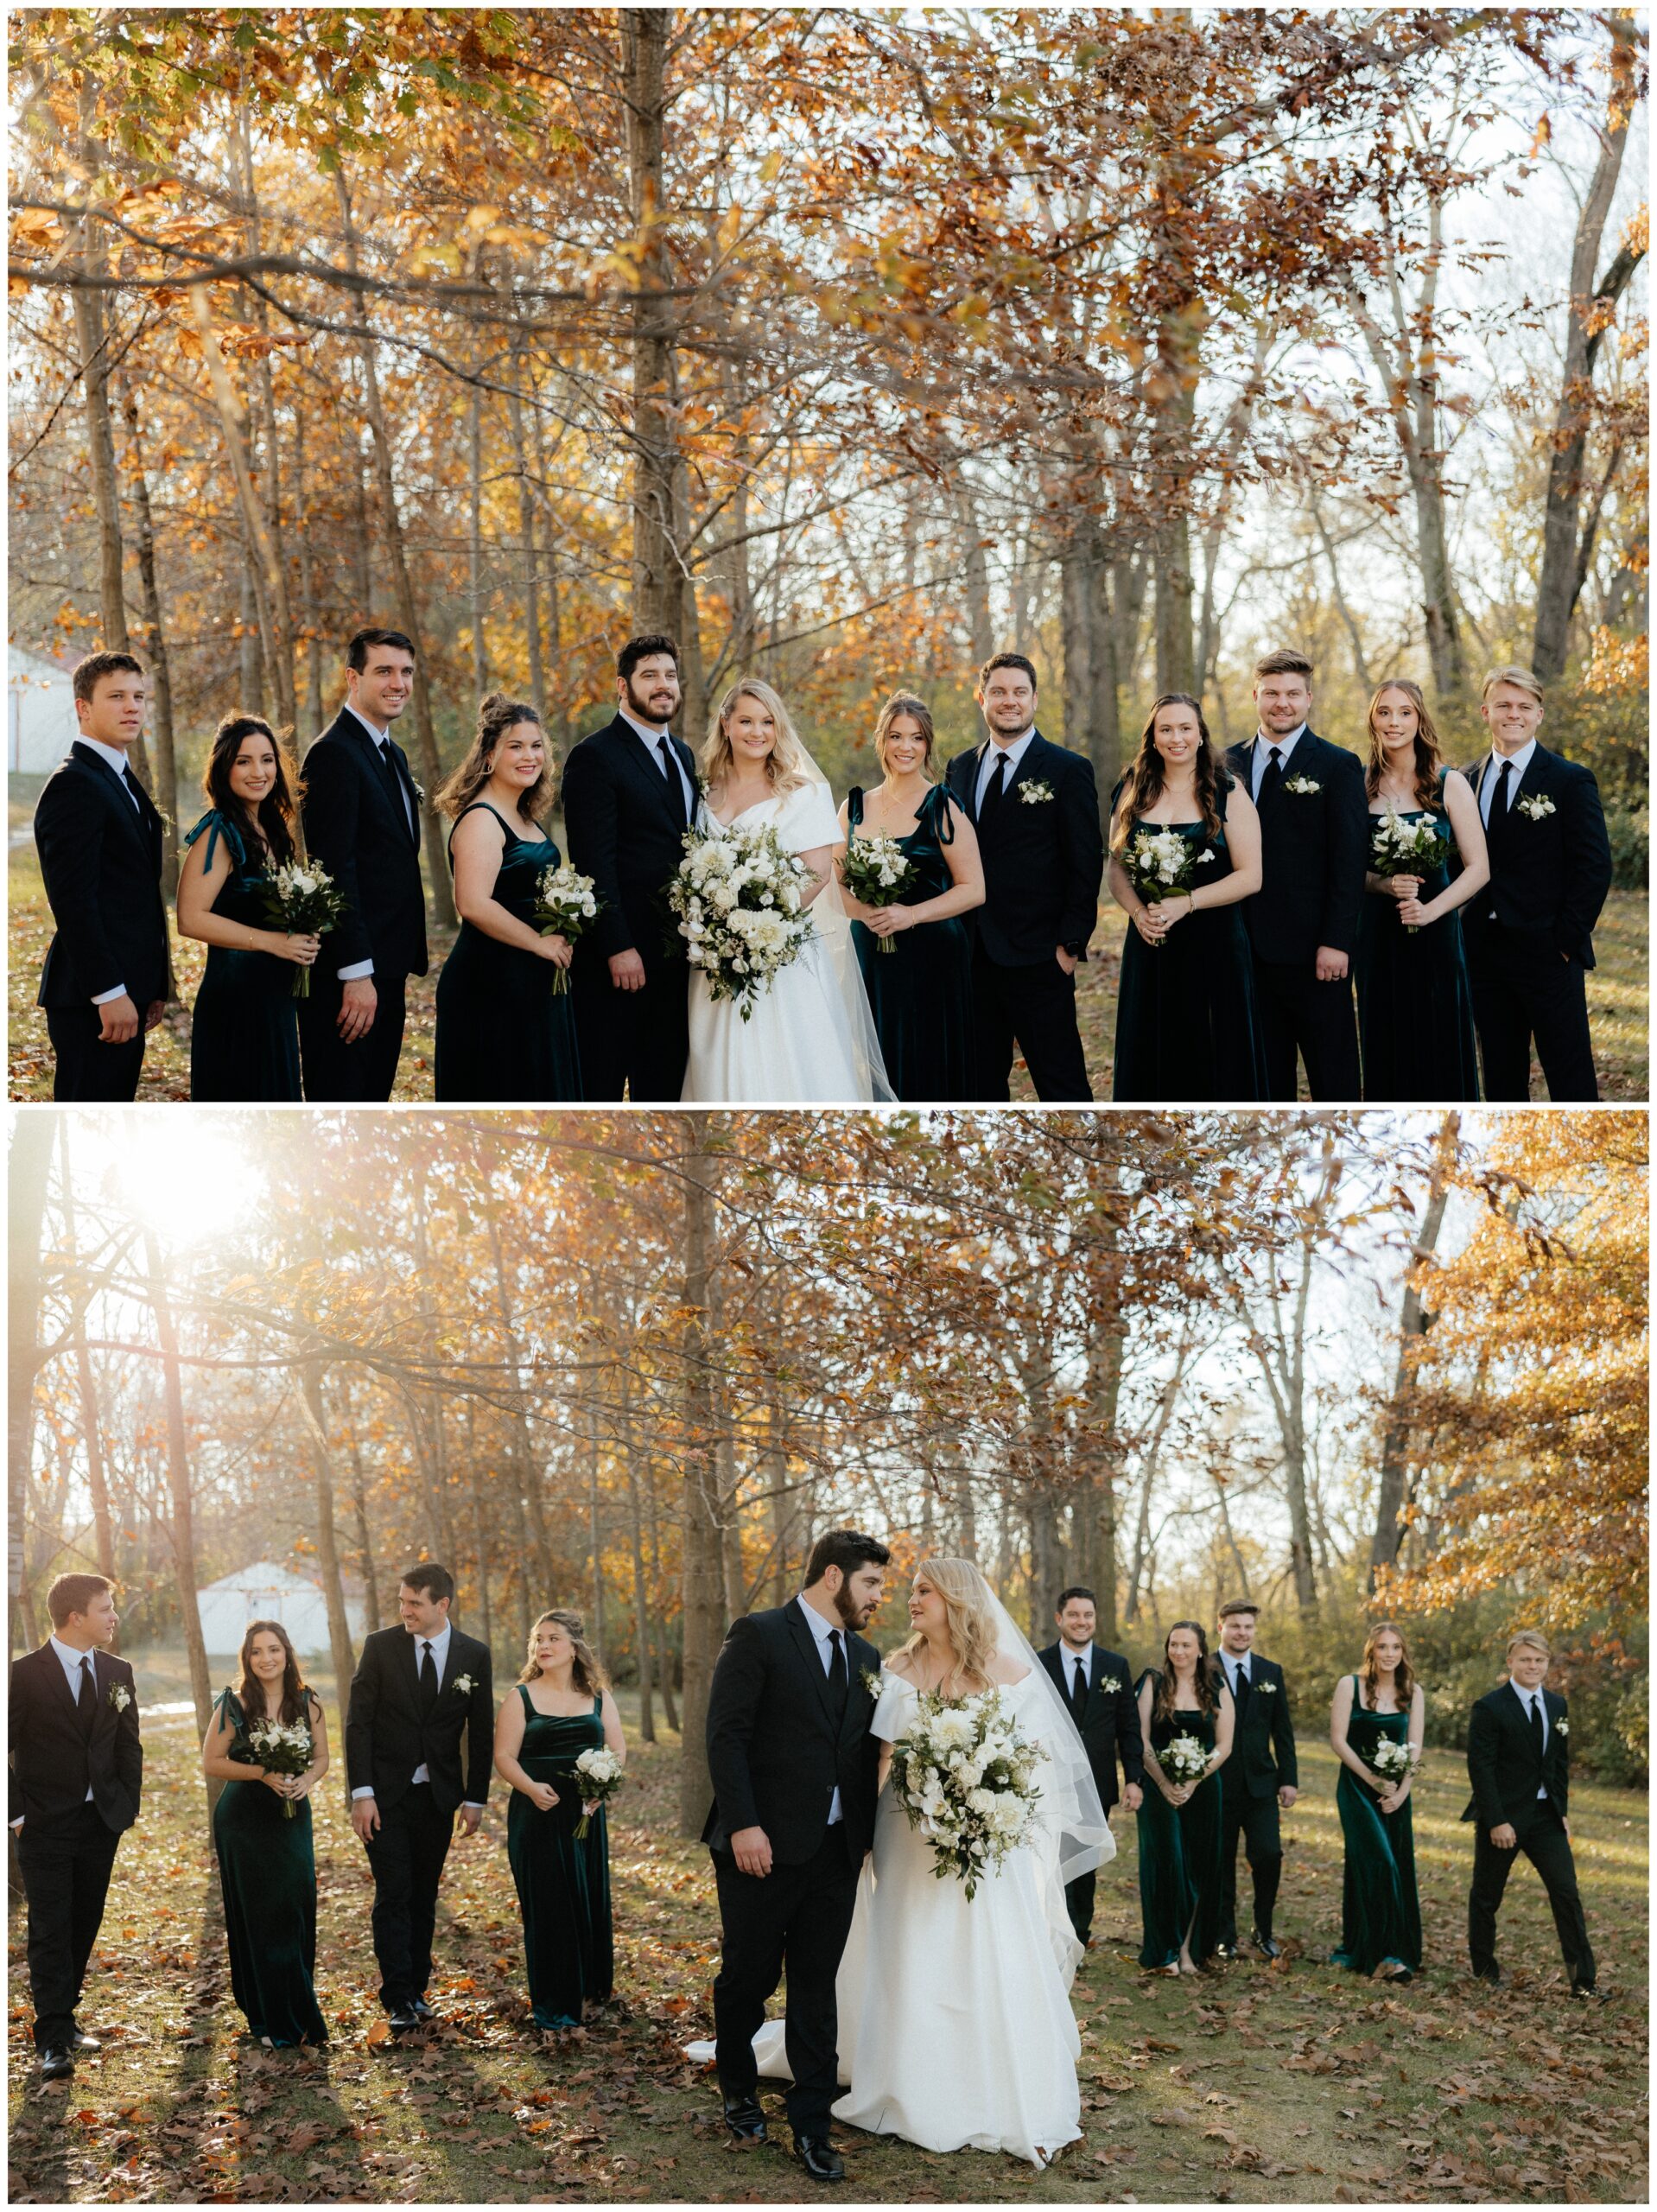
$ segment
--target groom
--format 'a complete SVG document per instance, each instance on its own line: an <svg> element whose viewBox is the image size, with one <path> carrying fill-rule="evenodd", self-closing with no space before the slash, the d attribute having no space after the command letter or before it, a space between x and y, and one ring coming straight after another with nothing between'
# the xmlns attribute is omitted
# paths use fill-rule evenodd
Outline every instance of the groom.
<svg viewBox="0 0 1657 2212"><path fill-rule="evenodd" d="M575 745L564 765L562 803L571 865L594 879L600 910L597 925L575 944L574 997L584 1095L590 1101L677 1103L682 1091L688 1053L688 964L664 893L682 859L684 834L694 820L697 791L694 756L669 726L681 702L677 645L667 634L645 633L630 639L617 658L618 712L610 723Z"/></svg>
<svg viewBox="0 0 1657 2212"><path fill-rule="evenodd" d="M368 1635L351 1686L345 1732L352 1827L368 1853L376 1888L371 1930L381 1974L380 2000L397 2033L416 2028L432 2016L426 2000L437 1893L458 1811L463 1834L475 1835L481 1819L492 1760L494 1717L489 1647L452 1626L448 1618L455 1583L445 1567L425 1561L403 1573L397 1593L402 1625ZM467 1738L463 1782L461 1732Z"/></svg>
<svg viewBox="0 0 1657 2212"><path fill-rule="evenodd" d="M850 1929L858 1875L873 1840L879 1745L868 1730L874 1701L864 1676L879 1672L879 1653L859 1635L879 1604L890 1551L871 1536L840 1529L820 1536L809 1555L804 1591L787 1605L733 1620L714 1669L707 1720L707 1751L715 1799L703 1831L714 1863L722 1929L722 1963L714 1987L717 2067L727 2125L740 2141L767 2140L752 2041L784 1971L788 1984L785 2050L792 2080L785 2098L797 2155L815 2181L840 2181L845 2170L829 2139L830 2112L838 2090L835 1976Z"/></svg>

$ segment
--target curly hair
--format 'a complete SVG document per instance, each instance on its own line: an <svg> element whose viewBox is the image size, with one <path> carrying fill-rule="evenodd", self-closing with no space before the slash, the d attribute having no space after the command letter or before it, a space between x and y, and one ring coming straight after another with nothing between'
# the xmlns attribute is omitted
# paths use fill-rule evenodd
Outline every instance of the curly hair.
<svg viewBox="0 0 1657 2212"><path fill-rule="evenodd" d="M1442 744L1420 686L1410 679L1394 678L1381 683L1372 697L1367 715L1369 752L1365 771L1366 789L1370 800L1376 798L1386 765L1385 750L1375 726L1375 712L1382 696L1388 690L1400 691L1410 700L1418 715L1418 727L1413 743L1413 788L1417 804L1425 810L1438 804L1442 757Z"/></svg>
<svg viewBox="0 0 1657 2212"><path fill-rule="evenodd" d="M773 688L756 677L740 678L727 690L715 712L702 751L701 767L705 784L711 791L720 788L729 775L735 758L724 724L742 696L757 701L771 716L775 731L774 745L765 763L765 773L778 797L806 785L811 779L806 766L806 753L784 702Z"/></svg>
<svg viewBox="0 0 1657 2212"><path fill-rule="evenodd" d="M572 1686L583 1694L598 1697L608 1687L607 1679L594 1651L586 1639L583 1616L570 1609L554 1608L541 1614L530 1629L528 1639L526 1662L518 1676L518 1681L527 1683L536 1680L542 1671L536 1656L536 1643L541 1627L554 1623L565 1630L573 1645Z"/></svg>
<svg viewBox="0 0 1657 2212"><path fill-rule="evenodd" d="M954 1685L958 1694L967 1689L974 1679L988 1683L988 1662L998 1649L992 1593L981 1571L974 1563L960 1558L934 1557L922 1561L916 1569L916 1580L924 1579L935 1589L944 1605L949 1641L955 1661L938 1688L946 1692ZM903 1653L914 1653L924 1644L925 1637L917 1631L902 1647Z"/></svg>
<svg viewBox="0 0 1657 2212"><path fill-rule="evenodd" d="M1196 1687L1199 1708L1210 1716L1217 1715L1219 1706L1218 1686L1211 1669L1205 1630L1198 1622L1180 1619L1171 1625L1165 1640L1164 1661L1153 1703L1153 1718L1171 1719L1174 1711L1175 1675L1167 1653L1172 1634L1183 1629L1195 1634L1199 1647L1196 1668Z"/></svg>
<svg viewBox="0 0 1657 2212"><path fill-rule="evenodd" d="M456 819L473 800L492 775L495 749L507 731L522 723L532 723L545 734L540 715L533 704L492 692L479 702L476 730L466 757L437 791L435 805L446 815ZM551 807L556 778L549 753L535 784L520 794L516 805L521 819L535 823Z"/></svg>
<svg viewBox="0 0 1657 2212"><path fill-rule="evenodd" d="M1381 1670L1374 1649L1378 1637L1385 1632L1397 1637L1402 1651L1394 1675L1394 1694L1399 1711L1408 1713L1415 1685L1415 1679L1403 1630L1397 1623L1385 1620L1373 1624L1367 1633L1360 1668L1360 1701L1368 1710L1375 1710Z"/></svg>
<svg viewBox="0 0 1657 2212"><path fill-rule="evenodd" d="M1192 695L1173 692L1159 696L1152 706L1116 808L1110 836L1111 850L1121 853L1135 825L1160 796L1165 786L1164 763L1155 744L1156 717L1166 706L1187 705L1196 713L1200 741L1193 767L1197 797L1205 832L1210 839L1217 836L1221 823L1216 793L1220 788L1230 788L1231 778L1216 753L1200 702Z"/></svg>

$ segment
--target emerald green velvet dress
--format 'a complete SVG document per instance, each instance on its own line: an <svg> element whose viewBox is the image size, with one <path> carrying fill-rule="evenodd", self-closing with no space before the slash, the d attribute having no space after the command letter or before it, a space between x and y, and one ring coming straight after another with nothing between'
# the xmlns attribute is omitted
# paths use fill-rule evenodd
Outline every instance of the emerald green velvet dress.
<svg viewBox="0 0 1657 2212"><path fill-rule="evenodd" d="M975 1096L971 1071L973 1038L972 937L966 917L954 916L917 925L887 940L891 951L859 920L852 923L852 935L892 1089L900 1102L965 1103ZM922 801L915 829L897 841L917 873L901 903L916 906L943 895L954 887L944 849L955 840L949 799L943 785L936 785ZM848 796L848 834L854 838L864 813L864 791L854 785Z"/></svg>
<svg viewBox="0 0 1657 2212"><path fill-rule="evenodd" d="M581 1102L582 1095L571 995L555 988L558 971L552 963L523 947L505 944L464 920L437 982L434 1092L439 1102L515 1104ZM506 835L492 897L510 913L534 927L539 876L560 862L559 847L549 838L524 838L488 802L479 801L464 810L454 826L479 808L492 814Z"/></svg>
<svg viewBox="0 0 1657 2212"><path fill-rule="evenodd" d="M1394 1103L1476 1102L1480 1096L1476 1027L1459 909L1412 933L1400 920L1392 894L1365 890L1354 963L1365 1101ZM1432 810L1400 810L1400 819L1410 824L1429 820L1453 849L1454 836L1442 798ZM1450 880L1446 865L1424 877L1419 896L1424 905L1438 896ZM1371 829L1382 817L1370 814Z"/></svg>
<svg viewBox="0 0 1657 2212"><path fill-rule="evenodd" d="M295 977L302 972L294 963L267 952L209 945L204 976L192 1013L189 1096L195 1102L225 1103L297 1103L302 1097ZM187 847L206 835L206 863L210 868L221 836L230 857L232 870L213 901L213 913L252 928L271 929L274 925L266 901L270 877L263 855L251 855L244 829L215 809L204 815L184 839Z"/></svg>
<svg viewBox="0 0 1657 2212"><path fill-rule="evenodd" d="M220 1872L233 1998L252 2033L280 2047L328 2041L314 1989L318 1897L309 1799L295 1802L292 1819L285 1816L283 1802L260 1780L224 1783L213 1814L213 1828ZM246 1719L232 1689L225 1689L217 1708L232 1733L227 1756L257 1770L258 1760L246 1740Z"/></svg>
<svg viewBox="0 0 1657 2212"><path fill-rule="evenodd" d="M1422 1932L1413 1856L1412 1796L1390 1815L1381 1813L1377 1796L1343 1764L1336 1793L1345 1848L1342 1943L1332 1955L1333 1962L1368 1975L1385 1961L1394 1961L1415 1973L1422 1962ZM1361 1707L1359 1678L1355 1674L1348 1740L1350 1749L1367 1764L1380 1740L1408 1742L1409 1713L1381 1713Z"/></svg>
<svg viewBox="0 0 1657 2212"><path fill-rule="evenodd" d="M522 1909L528 1980L535 2024L544 2030L580 2025L584 2003L605 2002L613 1992L613 1949L605 1807L594 1813L585 1839L573 1833L581 1816L581 1789L573 1764L582 1752L604 1746L601 1696L587 1714L548 1716L536 1712L525 1684L517 1685L526 1713L519 1762L533 1780L549 1782L558 1792L558 1803L542 1813L520 1789L511 1793L508 1815L508 1854Z"/></svg>
<svg viewBox="0 0 1657 2212"><path fill-rule="evenodd" d="M1139 1873L1144 1939L1139 1961L1143 1967L1159 1968L1178 1963L1183 1939L1194 1962L1200 1965L1216 1950L1221 1925L1222 1826L1220 1777L1211 1773L1182 1807L1171 1806L1147 1772L1138 1815ZM1149 1743L1159 1753L1179 1735L1192 1735L1210 1751L1215 1744L1215 1716L1200 1711L1176 1710L1170 1719L1155 1717L1154 1702ZM1152 1669L1136 1686L1136 1694L1146 1679L1159 1688L1161 1675Z"/></svg>

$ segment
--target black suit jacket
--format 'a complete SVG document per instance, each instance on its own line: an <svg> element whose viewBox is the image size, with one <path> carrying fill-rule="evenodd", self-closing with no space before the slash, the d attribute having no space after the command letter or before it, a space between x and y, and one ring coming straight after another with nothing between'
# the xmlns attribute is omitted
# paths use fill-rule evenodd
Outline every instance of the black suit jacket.
<svg viewBox="0 0 1657 2212"><path fill-rule="evenodd" d="M838 1787L849 1850L857 1861L872 1845L879 1747L868 1731L874 1700L862 1676L879 1671L879 1655L872 1643L848 1630L848 1690L844 1714L837 1726L832 1714L829 1687L817 1644L797 1597L784 1605L740 1618L731 1624L714 1673L707 1721L707 1750L714 1796L702 1837L714 1850L728 1850L732 1835L754 1825L765 1830L777 1865L807 1863L822 1845L835 1790Z"/></svg>
<svg viewBox="0 0 1657 2212"><path fill-rule="evenodd" d="M1120 1758L1122 1782L1140 1784L1144 1780L1142 1731L1131 1672L1124 1656L1090 1644L1087 1655L1089 1690L1078 1726L1101 1799L1107 1811L1119 1801L1117 1767ZM1070 1707L1070 1669L1062 1644L1056 1643L1037 1655ZM1103 1687L1114 1681L1114 1690Z"/></svg>
<svg viewBox="0 0 1657 2212"><path fill-rule="evenodd" d="M1589 969L1596 965L1591 935L1613 878L1610 850L1596 779L1588 769L1546 750L1538 744L1504 816L1493 810L1487 836L1491 881L1461 910L1470 948L1482 941L1494 912L1503 931L1549 957L1564 952ZM1500 773L1500 763L1489 754L1465 772L1482 804L1483 779ZM1520 810L1519 801L1546 798L1553 810L1538 819Z"/></svg>
<svg viewBox="0 0 1657 2212"><path fill-rule="evenodd" d="M581 740L567 757L562 779L562 805L570 861L576 869L593 877L602 910L594 927L577 943L576 959L585 964L601 963L619 951L638 950L648 972L663 964L684 965L684 947L665 893L684 855L684 795L654 766L638 734L619 714L607 726ZM680 739L670 740L695 795L698 787L693 756Z"/></svg>
<svg viewBox="0 0 1657 2212"><path fill-rule="evenodd" d="M1286 1681L1281 1667L1252 1649L1248 1656L1250 1683L1235 1699L1233 1749L1224 1771L1234 1791L1240 1783L1248 1796L1260 1797L1273 1796L1280 1786L1298 1788L1297 1757ZM1216 1653L1209 1662L1218 1684L1228 1688L1223 1662Z"/></svg>
<svg viewBox="0 0 1657 2212"><path fill-rule="evenodd" d="M172 995L168 927L162 892L162 819L142 788L136 810L121 778L91 748L77 742L47 781L35 809L34 830L46 893L56 928L43 967L36 1003L53 1009L89 1008L93 997L123 984L140 1010Z"/></svg>
<svg viewBox="0 0 1657 2212"><path fill-rule="evenodd" d="M1546 1790L1546 1801L1564 1821L1568 1813L1568 1733L1566 1699L1544 1689L1542 1694L1547 1725L1546 1748L1538 1759L1527 1714L1510 1681L1489 1693L1472 1707L1466 1756L1473 1794L1461 1818L1486 1828L1509 1823L1522 1835L1544 1801L1538 1796L1539 1787Z"/></svg>
<svg viewBox="0 0 1657 2212"><path fill-rule="evenodd" d="M1038 730L1029 742L991 825L979 833L986 887L986 901L968 917L986 954L997 965L1033 965L1051 958L1060 944L1082 960L1096 922L1105 854L1093 766L1085 757L1045 740ZM950 760L945 772L946 786L977 828L976 787L988 737L981 745ZM1044 784L1051 790L1051 799L1028 803L1019 798L1020 788Z"/></svg>
<svg viewBox="0 0 1657 2212"><path fill-rule="evenodd" d="M1323 740L1308 728L1300 734L1286 762L1284 783L1260 805L1263 880L1260 892L1241 904L1254 954L1267 964L1311 964L1320 944L1350 954L1355 947L1368 849L1369 822L1362 767L1356 755ZM1251 797L1253 739L1226 752L1227 766ZM1303 778L1320 786L1314 793L1292 791L1286 785Z"/></svg>
<svg viewBox="0 0 1657 2212"><path fill-rule="evenodd" d="M368 1635L351 1686L346 1726L346 1755L350 1789L371 1786L382 1812L393 1807L406 1795L419 1765L428 1766L435 1803L441 1811L452 1812L463 1802L486 1803L492 1764L494 1722L492 1659L488 1646L453 1627L448 1658L435 1704L422 1722L418 1696L419 1640L400 1624ZM469 1694L455 1688L460 1675L472 1679ZM462 1732L467 1738L464 1769L461 1751Z"/></svg>
<svg viewBox="0 0 1657 2212"><path fill-rule="evenodd" d="M316 968L331 980L340 968L371 959L377 976L402 977L427 972L426 913L420 866L420 804L405 754L393 739L387 741L402 793L395 792L378 759L374 739L355 715L343 707L333 725L313 742L304 759L302 817L307 849L332 875L347 906L337 927L325 937Z"/></svg>
<svg viewBox="0 0 1657 2212"><path fill-rule="evenodd" d="M82 1737L76 1704L58 1656L49 1643L12 1662L9 1707L9 1821L22 1817L37 1829L74 1816L91 1788L98 1813L109 1828L119 1834L136 1821L139 1811L143 1762L136 1683L130 1662L100 1649L92 1653L97 1701L89 1742ZM111 1691L124 1688L128 1700L121 1711L111 1701Z"/></svg>

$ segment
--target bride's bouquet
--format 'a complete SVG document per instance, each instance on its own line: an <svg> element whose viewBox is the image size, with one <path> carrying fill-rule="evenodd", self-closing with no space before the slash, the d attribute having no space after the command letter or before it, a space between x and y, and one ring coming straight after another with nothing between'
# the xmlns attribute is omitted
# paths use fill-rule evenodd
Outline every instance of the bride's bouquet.
<svg viewBox="0 0 1657 2212"><path fill-rule="evenodd" d="M292 1778L301 1777L308 1770L313 1756L313 1740L308 1728L302 1722L286 1724L266 1718L255 1722L248 1731L247 1740L265 1772ZM287 1798L283 1804L283 1815L289 1820L295 1816L295 1801Z"/></svg>
<svg viewBox="0 0 1657 2212"><path fill-rule="evenodd" d="M1214 863L1213 849L1182 836L1177 829L1142 824L1133 830L1122 852L1122 866L1135 892L1147 905L1190 892L1194 887L1199 868Z"/></svg>
<svg viewBox="0 0 1657 2212"><path fill-rule="evenodd" d="M841 862L842 880L848 892L863 906L877 908L898 903L916 871L898 840L884 836L851 838ZM886 935L875 939L880 950L888 954L896 950L896 938Z"/></svg>
<svg viewBox="0 0 1657 2212"><path fill-rule="evenodd" d="M1185 1734L1174 1738L1165 1750L1159 1751L1158 1759L1164 1771L1178 1786L1200 1781L1209 1770L1211 1754L1197 1737Z"/></svg>
<svg viewBox="0 0 1657 2212"><path fill-rule="evenodd" d="M572 945L590 928L600 910L593 877L578 873L568 862L543 869L537 878L534 917L536 930L541 936L562 935ZM569 989L568 969L555 967L551 989L553 995L565 995Z"/></svg>
<svg viewBox="0 0 1657 2212"><path fill-rule="evenodd" d="M1370 860L1374 873L1385 877L1401 874L1425 877L1446 865L1451 844L1430 817L1417 822L1406 822L1390 807L1372 827ZM1419 925L1406 925L1407 933L1418 933Z"/></svg>
<svg viewBox="0 0 1657 2212"><path fill-rule="evenodd" d="M893 1745L891 1779L909 1822L932 1846L936 1878L951 1875L962 1881L969 1901L983 1875L998 1868L1009 1852L1026 1839L1041 1793L1035 1777L1046 1756L1040 1745L1021 1736L994 1691L968 1704L951 1701L936 1694L919 1695L916 1719L906 1734Z"/></svg>
<svg viewBox="0 0 1657 2212"><path fill-rule="evenodd" d="M813 931L812 919L802 908L803 893L811 877L803 861L783 849L772 829L757 826L736 827L714 836L686 832L686 855L668 887L668 902L679 918L679 934L686 940L688 960L706 976L711 998L733 1000L744 1022L751 1020L754 1001L777 973L797 958Z"/></svg>
<svg viewBox="0 0 1657 2212"><path fill-rule="evenodd" d="M264 892L267 917L274 926L289 935L323 935L336 927L348 904L327 871L314 860L295 858L277 868L269 877ZM308 997L310 992L310 969L297 965L291 989L295 997Z"/></svg>

